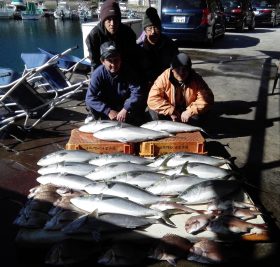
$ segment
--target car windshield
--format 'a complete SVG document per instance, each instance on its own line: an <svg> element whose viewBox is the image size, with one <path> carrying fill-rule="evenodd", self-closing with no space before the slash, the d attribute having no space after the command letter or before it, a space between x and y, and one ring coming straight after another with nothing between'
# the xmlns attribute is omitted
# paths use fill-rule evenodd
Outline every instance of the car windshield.
<svg viewBox="0 0 280 267"><path fill-rule="evenodd" d="M183 0L185 1L179 0L162 0L161 3L162 8L172 8L176 7L176 9L184 9L201 8L206 8L206 1L204 0Z"/></svg>
<svg viewBox="0 0 280 267"><path fill-rule="evenodd" d="M240 1L236 1L222 0L222 3L225 8L240 8L241 6L241 5Z"/></svg>
<svg viewBox="0 0 280 267"><path fill-rule="evenodd" d="M274 1L266 1L254 0L253 2L252 0L252 5L253 7L266 8L270 8L275 6Z"/></svg>

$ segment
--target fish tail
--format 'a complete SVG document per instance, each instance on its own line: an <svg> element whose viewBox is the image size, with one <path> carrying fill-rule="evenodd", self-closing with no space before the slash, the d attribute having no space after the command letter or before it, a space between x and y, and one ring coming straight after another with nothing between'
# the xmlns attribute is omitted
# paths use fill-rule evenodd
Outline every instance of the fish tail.
<svg viewBox="0 0 280 267"><path fill-rule="evenodd" d="M164 215L160 218L163 220L164 224L171 227L176 228L176 226L168 217L168 215Z"/></svg>

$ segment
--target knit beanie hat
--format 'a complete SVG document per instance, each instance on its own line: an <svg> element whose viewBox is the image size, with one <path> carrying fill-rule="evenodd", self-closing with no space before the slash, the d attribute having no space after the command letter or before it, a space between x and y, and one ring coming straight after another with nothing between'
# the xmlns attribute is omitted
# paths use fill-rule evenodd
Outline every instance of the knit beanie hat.
<svg viewBox="0 0 280 267"><path fill-rule="evenodd" d="M102 25L106 19L110 17L116 17L120 22L121 20L121 13L119 5L115 0L107 0L102 4L100 12L100 18Z"/></svg>
<svg viewBox="0 0 280 267"><path fill-rule="evenodd" d="M171 62L171 69L174 69L180 67L187 67L190 71L192 64L190 57L186 54L184 53L180 53L173 57L173 58Z"/></svg>
<svg viewBox="0 0 280 267"><path fill-rule="evenodd" d="M149 26L154 26L159 28L160 30L161 28L161 21L158 14L156 9L154 7L151 7L147 8L146 12L145 12L142 24L143 29L144 29Z"/></svg>

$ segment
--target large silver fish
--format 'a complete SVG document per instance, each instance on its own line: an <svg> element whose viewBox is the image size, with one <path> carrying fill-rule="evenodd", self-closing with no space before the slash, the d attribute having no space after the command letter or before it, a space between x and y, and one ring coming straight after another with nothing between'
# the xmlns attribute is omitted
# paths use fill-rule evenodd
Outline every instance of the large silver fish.
<svg viewBox="0 0 280 267"><path fill-rule="evenodd" d="M138 156L128 154L120 153L116 153L112 154L105 154L99 155L89 161L89 163L94 165L101 166L109 163L118 162L128 162L146 165L144 164L149 164L154 161L153 160Z"/></svg>
<svg viewBox="0 0 280 267"><path fill-rule="evenodd" d="M163 179L171 178L169 177L171 176L151 171L144 171L141 170L137 171L131 171L120 174L110 179L112 181L118 181L127 183L138 186L142 188L146 188L153 185L154 184Z"/></svg>
<svg viewBox="0 0 280 267"><path fill-rule="evenodd" d="M191 204L206 203L211 201L214 199L222 198L236 191L241 188L239 182L232 180L209 180L193 185L187 189L181 194L178 197L184 200L187 204Z"/></svg>
<svg viewBox="0 0 280 267"><path fill-rule="evenodd" d="M127 123L121 123L117 121L109 120L97 120L86 124L79 127L79 131L87 133L94 133L102 129L113 126L124 126L126 127L133 126Z"/></svg>
<svg viewBox="0 0 280 267"><path fill-rule="evenodd" d="M169 175L180 175L193 174L203 179L225 179L229 177L233 174L232 170L222 168L210 165L205 163L193 162L186 162L185 164L172 168L160 170L159 172Z"/></svg>
<svg viewBox="0 0 280 267"><path fill-rule="evenodd" d="M182 165L187 162L195 162L204 163L215 166L220 166L224 164L231 164L229 160L222 158L204 155L195 153L185 152L175 152L177 153L173 153L162 155L156 158L153 163L150 163L149 166L156 167L163 166L163 165L167 167L174 167Z"/></svg>
<svg viewBox="0 0 280 267"><path fill-rule="evenodd" d="M95 170L96 166L92 164L87 163L75 162L60 162L62 163L51 164L40 168L38 171L39 174L44 175L52 173L66 173L84 176L90 172Z"/></svg>
<svg viewBox="0 0 280 267"><path fill-rule="evenodd" d="M174 226L174 223L169 220L163 212L154 210L134 202L127 199L122 198L113 196L101 195L89 195L83 196L73 198L70 200L74 205L83 210L91 213L96 210L99 213L112 213L125 214L134 216L149 217L154 217L161 218L168 224Z"/></svg>
<svg viewBox="0 0 280 267"><path fill-rule="evenodd" d="M184 175L180 176L170 176L167 178L162 179L157 182L151 186L145 189L148 191L154 194L159 195L173 195L171 196L177 195L183 192L188 188L193 185L201 182L207 180L205 179L199 178L198 176L194 175Z"/></svg>
<svg viewBox="0 0 280 267"><path fill-rule="evenodd" d="M139 127L134 126L130 127L125 127L113 126L111 127L105 128L93 134L96 138L103 140L112 141L118 141L124 143L131 143L140 142L165 138L173 135L169 134L171 133L157 131Z"/></svg>
<svg viewBox="0 0 280 267"><path fill-rule="evenodd" d="M116 182L109 181L107 182L99 182L93 183L85 187L84 189L87 193L92 194L102 194L115 196L125 198L137 203L144 205L152 204L157 202L160 201L166 201L170 199L168 197L158 196L154 194L136 186L132 185L122 182L114 181Z"/></svg>
<svg viewBox="0 0 280 267"><path fill-rule="evenodd" d="M96 168L95 171L91 172L84 177L86 177L90 179L95 181L98 180L107 180L112 178L120 174L122 174L131 171L153 171L156 169L145 165L135 164L137 163L123 162L113 162Z"/></svg>
<svg viewBox="0 0 280 267"><path fill-rule="evenodd" d="M98 154L91 152L90 152L83 150L61 150L54 152L47 155L41 158L37 163L37 165L42 166L58 163L66 161L71 162L87 162L94 156Z"/></svg>
<svg viewBox="0 0 280 267"><path fill-rule="evenodd" d="M190 125L185 123L179 122L175 122L167 120L154 120L141 125L142 128L151 129L157 131L162 131L171 133L188 132L200 131L204 132L204 130L200 127Z"/></svg>
<svg viewBox="0 0 280 267"><path fill-rule="evenodd" d="M88 185L93 182L92 181L92 180L82 176L70 174L65 174L55 173L53 174L48 174L41 176L39 176L36 180L41 184L47 184L49 183L59 187L65 187L70 188L74 190L83 190L87 184Z"/></svg>

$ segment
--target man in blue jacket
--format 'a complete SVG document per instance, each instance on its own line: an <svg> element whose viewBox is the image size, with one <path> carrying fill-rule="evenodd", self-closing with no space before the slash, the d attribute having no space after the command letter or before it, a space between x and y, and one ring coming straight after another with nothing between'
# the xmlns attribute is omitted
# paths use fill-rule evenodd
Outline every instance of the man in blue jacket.
<svg viewBox="0 0 280 267"><path fill-rule="evenodd" d="M86 104L88 109L91 113L93 120L102 119L116 120L129 123L136 125L140 125L143 121L143 116L141 107L144 101L142 94L141 87L137 81L138 80L136 76L131 70L131 68L127 68L125 64L123 64L121 55L114 42L110 41L102 44L100 48L101 60L102 64L92 72L90 82L86 96ZM91 120L87 118L86 122Z"/></svg>

